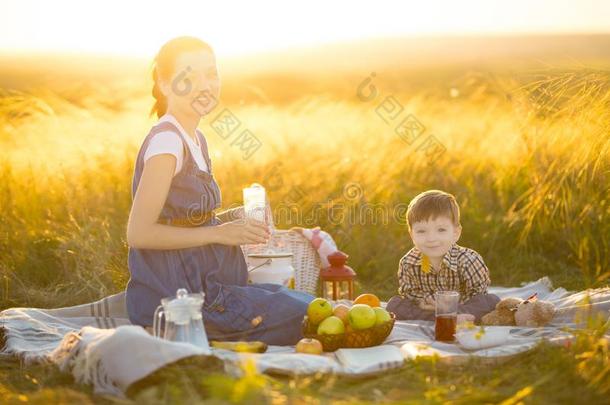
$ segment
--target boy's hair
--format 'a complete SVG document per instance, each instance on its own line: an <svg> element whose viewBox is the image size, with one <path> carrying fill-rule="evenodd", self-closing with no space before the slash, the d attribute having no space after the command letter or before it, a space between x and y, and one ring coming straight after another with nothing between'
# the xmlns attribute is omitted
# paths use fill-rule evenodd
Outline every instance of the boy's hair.
<svg viewBox="0 0 610 405"><path fill-rule="evenodd" d="M448 217L456 227L460 226L460 211L457 201L453 195L439 190L427 190L414 198L409 204L407 211L407 223L410 230L412 225L417 222L430 220L442 216Z"/></svg>

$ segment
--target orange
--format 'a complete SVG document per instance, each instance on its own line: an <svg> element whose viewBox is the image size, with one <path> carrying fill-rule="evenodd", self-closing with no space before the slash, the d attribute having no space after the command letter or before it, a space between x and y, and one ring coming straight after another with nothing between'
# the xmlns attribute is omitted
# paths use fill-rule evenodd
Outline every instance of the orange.
<svg viewBox="0 0 610 405"><path fill-rule="evenodd" d="M380 299L375 295L370 293L365 293L360 295L354 300L354 304L365 304L370 306L371 307L380 307L381 305Z"/></svg>

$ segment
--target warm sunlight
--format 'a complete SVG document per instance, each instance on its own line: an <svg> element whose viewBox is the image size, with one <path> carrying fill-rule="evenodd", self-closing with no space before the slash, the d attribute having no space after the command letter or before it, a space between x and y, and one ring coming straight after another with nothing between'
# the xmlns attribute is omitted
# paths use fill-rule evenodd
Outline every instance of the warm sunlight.
<svg viewBox="0 0 610 405"><path fill-rule="evenodd" d="M65 404L377 404L608 404L610 389L610 0L231 1L0 0L0 403Z"/></svg>
<svg viewBox="0 0 610 405"><path fill-rule="evenodd" d="M4 0L0 6L2 21L0 28L0 51L65 51L95 53L99 52L136 56L150 56L167 38L184 34L198 36L213 44L220 55L230 55L298 46L313 46L324 43L367 38L408 35L447 34L590 33L610 31L610 3L596 0L560 1L543 0L491 1L482 0L406 2L384 0L373 2L336 2L320 0L309 1L300 5L283 1L229 2L171 1L132 2L116 0L87 2L64 0L53 1L15 0Z"/></svg>

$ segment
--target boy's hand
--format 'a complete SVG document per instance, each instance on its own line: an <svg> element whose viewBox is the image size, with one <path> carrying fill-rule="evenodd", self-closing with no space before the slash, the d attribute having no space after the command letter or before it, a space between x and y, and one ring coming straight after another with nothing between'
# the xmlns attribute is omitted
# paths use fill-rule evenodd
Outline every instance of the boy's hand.
<svg viewBox="0 0 610 405"><path fill-rule="evenodd" d="M435 301L434 296L429 296L425 298L420 302L419 307L424 310L429 310L434 311L435 309Z"/></svg>

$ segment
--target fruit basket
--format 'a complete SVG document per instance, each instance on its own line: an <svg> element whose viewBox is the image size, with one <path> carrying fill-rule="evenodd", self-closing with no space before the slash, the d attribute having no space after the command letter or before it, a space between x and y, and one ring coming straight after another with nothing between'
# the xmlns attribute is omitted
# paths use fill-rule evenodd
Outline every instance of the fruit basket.
<svg viewBox="0 0 610 405"><path fill-rule="evenodd" d="M351 330L341 334L327 334L321 335L316 333L316 329L315 325L310 325L307 316L305 316L302 325L302 329L304 337L317 339L321 342L325 352L331 352L341 348L361 348L379 345L388 337L393 328L395 321L395 314L390 312L391 319L386 322L367 329L359 330Z"/></svg>

